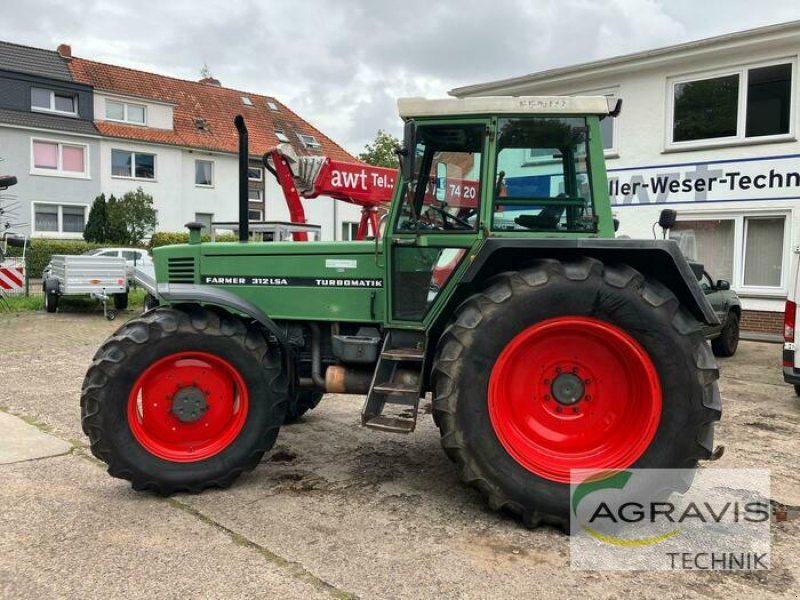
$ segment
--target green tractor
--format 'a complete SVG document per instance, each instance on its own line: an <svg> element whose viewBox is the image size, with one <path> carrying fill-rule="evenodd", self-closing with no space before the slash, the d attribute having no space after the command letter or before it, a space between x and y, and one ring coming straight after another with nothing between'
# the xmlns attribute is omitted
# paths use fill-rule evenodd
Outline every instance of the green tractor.
<svg viewBox="0 0 800 600"><path fill-rule="evenodd" d="M390 210L379 239L355 242L247 242L246 130L240 117L240 243L200 243L200 224L189 224L190 243L155 250L158 306L125 324L100 347L85 378L81 397L82 423L95 456L107 463L110 475L129 480L135 489L167 494L228 486L243 472L254 468L275 442L281 425L315 407L325 393L364 394L361 424L383 432L413 432L420 400L429 392L443 448L464 481L482 491L492 508L510 510L531 527L541 522L566 523L572 470L603 472L629 468L685 468L712 457L714 425L721 415L717 365L703 332L720 324L675 242L615 239L599 122L617 115L620 106L603 97L497 97L462 99L400 99L398 108L405 122L404 145Z"/></svg>

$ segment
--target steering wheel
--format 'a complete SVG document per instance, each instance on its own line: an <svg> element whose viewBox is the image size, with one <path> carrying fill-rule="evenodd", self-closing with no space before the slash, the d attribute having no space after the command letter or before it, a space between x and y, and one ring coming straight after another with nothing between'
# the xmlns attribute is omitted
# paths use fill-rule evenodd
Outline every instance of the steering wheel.
<svg viewBox="0 0 800 600"><path fill-rule="evenodd" d="M473 229L473 225L467 221L457 216L447 212L443 207L430 204L425 207L430 208L434 210L442 216L444 221L443 226L448 218L461 225L467 229Z"/></svg>

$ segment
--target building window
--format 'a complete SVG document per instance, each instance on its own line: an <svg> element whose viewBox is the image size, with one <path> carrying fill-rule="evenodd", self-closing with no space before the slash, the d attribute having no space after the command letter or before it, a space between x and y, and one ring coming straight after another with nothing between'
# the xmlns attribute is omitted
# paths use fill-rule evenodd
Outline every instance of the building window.
<svg viewBox="0 0 800 600"><path fill-rule="evenodd" d="M676 240L684 254L690 259L701 262L714 280L723 279L730 281L733 288L746 295L772 295L785 293L785 264L788 254L787 215L747 215L739 214L720 217L697 218L692 220L679 220L670 233L670 237Z"/></svg>
<svg viewBox="0 0 800 600"><path fill-rule="evenodd" d="M744 286L767 287L781 288L783 265L785 217L753 217L745 218L744 225L745 229L744 240L745 247L744 256Z"/></svg>
<svg viewBox="0 0 800 600"><path fill-rule="evenodd" d="M259 222L263 220L263 215L262 211L258 209L250 208L248 211L248 220L253 221Z"/></svg>
<svg viewBox="0 0 800 600"><path fill-rule="evenodd" d="M276 128L275 133L275 134L277 138L280 142L286 143L290 143L290 139L286 135L283 130L277 129Z"/></svg>
<svg viewBox="0 0 800 600"><path fill-rule="evenodd" d="M31 164L31 174L69 177L79 177L88 178L88 162L87 157L88 147L84 145L66 143L49 140L40 140L32 139Z"/></svg>
<svg viewBox="0 0 800 600"><path fill-rule="evenodd" d="M262 190L250 188L248 191L248 197L250 201L258 202L262 202Z"/></svg>
<svg viewBox="0 0 800 600"><path fill-rule="evenodd" d="M684 255L691 260L702 262L706 270L715 279L724 279L732 282L734 278L734 241L735 221L731 219L715 219L690 221L679 220L670 231L670 237L677 241Z"/></svg>
<svg viewBox="0 0 800 600"><path fill-rule="evenodd" d="M791 130L791 113L793 78L793 63L786 63L753 67L701 78L676 80L671 84L671 116L669 145L677 145L701 142L720 143L789 135Z"/></svg>
<svg viewBox="0 0 800 600"><path fill-rule="evenodd" d="M259 182L263 180L263 169L259 167L248 167L248 179L251 181L259 181Z"/></svg>
<svg viewBox="0 0 800 600"><path fill-rule="evenodd" d="M145 124L146 107L142 105L110 100L106 100L106 119L112 121L116 121L141 125Z"/></svg>
<svg viewBox="0 0 800 600"><path fill-rule="evenodd" d="M86 219L86 206L33 203L34 225L33 230L34 234L73 234L69 237L80 237L84 230Z"/></svg>
<svg viewBox="0 0 800 600"><path fill-rule="evenodd" d="M41 88L31 88L31 109L35 111L53 112L66 115L77 116L77 97L73 94L63 93Z"/></svg>
<svg viewBox="0 0 800 600"><path fill-rule="evenodd" d="M306 148L313 149L320 149L322 146L313 135L302 134L298 134L299 139L300 139Z"/></svg>
<svg viewBox="0 0 800 600"><path fill-rule="evenodd" d="M344 241L349 241L356 240L359 226L359 222L341 222L341 239Z"/></svg>
<svg viewBox="0 0 800 600"><path fill-rule="evenodd" d="M195 213L195 217L194 221L203 224L203 232L210 232L213 219L213 213Z"/></svg>
<svg viewBox="0 0 800 600"><path fill-rule="evenodd" d="M146 153L118 150L112 150L112 177L131 178L136 179L155 180L155 155Z"/></svg>
<svg viewBox="0 0 800 600"><path fill-rule="evenodd" d="M206 160L195 160L195 182L196 186L207 187L213 187L213 172L214 162Z"/></svg>

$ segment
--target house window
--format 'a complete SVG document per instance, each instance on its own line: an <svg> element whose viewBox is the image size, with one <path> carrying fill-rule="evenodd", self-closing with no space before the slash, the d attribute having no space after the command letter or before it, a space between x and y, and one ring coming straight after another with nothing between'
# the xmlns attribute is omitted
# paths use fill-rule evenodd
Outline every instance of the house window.
<svg viewBox="0 0 800 600"><path fill-rule="evenodd" d="M305 147L312 149L320 149L321 145L314 136L305 134L298 134L299 139L301 140Z"/></svg>
<svg viewBox="0 0 800 600"><path fill-rule="evenodd" d="M38 111L51 112L68 115L77 116L77 97L73 94L63 93L41 88L31 88L31 110Z"/></svg>
<svg viewBox="0 0 800 600"><path fill-rule="evenodd" d="M248 167L248 179L251 181L263 181L263 169L259 167Z"/></svg>
<svg viewBox="0 0 800 600"><path fill-rule="evenodd" d="M753 215L740 214L721 217L712 216L690 220L679 220L670 232L670 237L676 240L684 254L690 259L701 262L713 279L724 279L730 281L733 288L746 295L772 295L785 293L785 264L788 255L787 214L774 214L770 215L758 214Z"/></svg>
<svg viewBox="0 0 800 600"><path fill-rule="evenodd" d="M254 105L251 99L247 96L241 96L242 103L247 106L251 106L250 107L254 106Z"/></svg>
<svg viewBox="0 0 800 600"><path fill-rule="evenodd" d="M358 222L341 222L341 239L344 241L349 241L356 240L359 224Z"/></svg>
<svg viewBox="0 0 800 600"><path fill-rule="evenodd" d="M151 154L119 150L112 150L112 177L116 177L151 180L155 179L155 155Z"/></svg>
<svg viewBox="0 0 800 600"><path fill-rule="evenodd" d="M706 77L673 81L671 87L671 100L672 104L669 143L677 145L700 142L720 143L787 135L791 132L791 113L793 78L793 63L786 63L752 67Z"/></svg>
<svg viewBox="0 0 800 600"><path fill-rule="evenodd" d="M280 142L287 143L291 142L290 141L288 137L287 137L283 130L276 129L275 134L277 138Z"/></svg>
<svg viewBox="0 0 800 600"><path fill-rule="evenodd" d="M145 125L145 119L146 107L142 105L110 100L106 100L106 120L123 122L141 125Z"/></svg>
<svg viewBox="0 0 800 600"><path fill-rule="evenodd" d="M262 200L262 190L252 188L248 190L248 197L250 201L261 202Z"/></svg>
<svg viewBox="0 0 800 600"><path fill-rule="evenodd" d="M250 208L248 211L248 218L250 221L254 221L258 222L263 220L263 214L261 210Z"/></svg>
<svg viewBox="0 0 800 600"><path fill-rule="evenodd" d="M86 220L86 206L64 205L44 203L33 203L34 221L33 233L38 234L68 234L68 237L79 237L83 233Z"/></svg>
<svg viewBox="0 0 800 600"><path fill-rule="evenodd" d="M195 217L194 221L203 224L203 232L210 232L211 226L213 219L213 213L195 213Z"/></svg>
<svg viewBox="0 0 800 600"><path fill-rule="evenodd" d="M49 140L40 140L32 139L31 166L31 173L38 175L47 175L67 177L88 177L87 160L88 147L84 145L66 143Z"/></svg>
<svg viewBox="0 0 800 600"><path fill-rule="evenodd" d="M195 160L195 185L203 187L213 187L213 168L214 164L213 161L203 160Z"/></svg>

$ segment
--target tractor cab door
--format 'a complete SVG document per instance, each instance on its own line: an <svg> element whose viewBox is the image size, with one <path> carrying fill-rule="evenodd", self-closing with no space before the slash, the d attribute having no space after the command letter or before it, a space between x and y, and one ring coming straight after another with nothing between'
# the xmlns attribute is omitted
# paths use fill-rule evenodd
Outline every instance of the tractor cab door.
<svg viewBox="0 0 800 600"><path fill-rule="evenodd" d="M487 153L487 133L491 124L488 119L476 119L456 122L428 122L417 125L415 135L416 142L414 156L406 159L414 161L413 179L395 200L386 240L386 265L389 288L387 298L390 324L400 326L426 326L426 319L438 302L442 302L452 288L453 276L465 263L465 258L482 235L480 208Z"/></svg>

